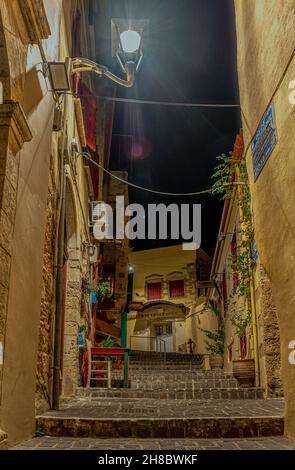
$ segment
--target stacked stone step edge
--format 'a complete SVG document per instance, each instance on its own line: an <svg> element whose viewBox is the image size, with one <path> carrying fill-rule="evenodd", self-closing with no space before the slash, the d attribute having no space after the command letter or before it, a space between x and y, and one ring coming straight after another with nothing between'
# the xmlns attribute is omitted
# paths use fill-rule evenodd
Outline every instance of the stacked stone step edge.
<svg viewBox="0 0 295 470"><path fill-rule="evenodd" d="M263 390L256 388L242 388L232 376L220 370L204 370L202 357L195 355L168 353L164 365L163 354L140 352L132 352L130 356L130 388L86 388L78 387L75 398L64 399L60 411L49 411L36 418L38 431L45 435L54 436L116 438L237 438L273 436L282 435L284 431L283 401L263 399ZM113 370L113 383L122 383L122 370Z"/></svg>

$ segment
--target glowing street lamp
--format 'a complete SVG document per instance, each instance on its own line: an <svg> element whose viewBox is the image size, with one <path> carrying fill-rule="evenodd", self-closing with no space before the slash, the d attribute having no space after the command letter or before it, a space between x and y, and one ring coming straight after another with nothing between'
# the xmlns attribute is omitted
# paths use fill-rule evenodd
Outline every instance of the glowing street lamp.
<svg viewBox="0 0 295 470"><path fill-rule="evenodd" d="M138 69L143 57L143 45L147 35L149 20L134 20L112 19L111 23L112 45L112 55L117 57L122 70L126 76L126 80L114 74L106 67L86 58L74 58L67 61L70 62L70 73L73 74L81 72L93 72L101 76L105 76L120 85L128 88L133 86L135 79L135 74ZM70 91L70 82L68 78L68 68L64 62L48 62L44 58L44 65L46 65L51 83L52 90L57 93L61 93Z"/></svg>
<svg viewBox="0 0 295 470"><path fill-rule="evenodd" d="M139 33L136 31L132 30L128 29L130 30L123 31L120 35L120 39L123 51L126 53L135 53L139 49L141 41L141 37Z"/></svg>
<svg viewBox="0 0 295 470"><path fill-rule="evenodd" d="M123 73L127 76L125 80L112 73L107 67L103 66L84 58L77 58L72 60L72 73L91 71L100 75L104 75L116 83L120 85L128 88L133 86L135 79L135 74L139 67L143 56L143 46L147 33L149 20L134 20L112 19L111 23L112 45L112 55L117 57Z"/></svg>

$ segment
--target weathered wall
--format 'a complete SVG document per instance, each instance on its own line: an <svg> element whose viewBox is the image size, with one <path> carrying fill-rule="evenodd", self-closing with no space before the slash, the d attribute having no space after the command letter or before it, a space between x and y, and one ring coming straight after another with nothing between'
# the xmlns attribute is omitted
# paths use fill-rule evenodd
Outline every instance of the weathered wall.
<svg viewBox="0 0 295 470"><path fill-rule="evenodd" d="M4 346L4 364L0 364L1 426L8 434L10 443L29 437L35 430L35 389L36 393L36 410L41 411L50 406L52 366L56 253L56 239L60 160L58 145L59 135L52 133L54 103L51 93L47 92L42 74L36 72L36 66L41 60L38 46L28 44L51 37L42 43L48 60L62 60L69 54L68 35L62 13L63 0L44 0L45 9L41 10L42 2L1 1L1 15L5 28L1 30L0 45L3 51L0 74L4 87L4 98L15 100L0 106L1 126L1 163L0 194L5 195L5 199L1 198L1 260L5 269L1 271L1 293L0 340ZM63 370L65 374L64 384L70 384L71 393L78 382L78 355L77 338L81 307L81 269L87 267L83 242L87 241L88 231L87 222L89 193L83 161L80 156L67 170L69 180L77 180L81 201L78 200L77 192L72 182L72 190L74 201L71 218L77 221L75 242L66 240L66 245L69 255L65 303L66 308ZM78 135L72 100L68 101L66 118L68 140L65 144L69 147L72 137ZM25 12L30 19L28 25L23 17ZM76 208L81 203L84 213ZM68 235L70 230L68 217L67 223ZM75 0L69 5L74 8ZM66 15L71 16L68 7ZM32 140L24 146L24 142Z"/></svg>
<svg viewBox="0 0 295 470"><path fill-rule="evenodd" d="M251 151L247 151L247 159L253 204L257 245L261 261L269 277L279 320L281 343L282 374L286 407L285 431L287 435L295 439L295 366L290 364L288 358L290 351L288 347L290 341L295 339L295 272L294 268L295 250L295 195L293 190L295 179L295 161L294 157L295 139L294 126L295 106L290 104L288 97L290 91L288 87L290 81L295 79L295 62L293 53L295 44L294 32L295 28L295 0L235 0L238 55L238 69L241 104L247 123L244 118L244 140L247 147L274 92L273 100L275 112L278 143L258 178L254 184Z"/></svg>
<svg viewBox="0 0 295 470"><path fill-rule="evenodd" d="M273 298L271 284L262 266L258 263L255 269L255 295L257 315L258 335L258 349L260 365L260 373L261 385L266 391L267 396L272 397L282 396L283 392L282 388L281 373L280 337L277 314L277 310Z"/></svg>
<svg viewBox="0 0 295 470"><path fill-rule="evenodd" d="M206 346L206 336L202 330L211 329L217 329L217 322L211 311L205 307L205 302L203 300L193 308L189 315L185 318L185 336L186 340L191 338L195 344L195 348L194 352L200 354L208 354Z"/></svg>
<svg viewBox="0 0 295 470"><path fill-rule="evenodd" d="M42 277L42 290L40 310L39 341L38 348L37 371L36 396L36 412L40 413L47 409L51 402L52 372L53 336L54 314L53 301L54 297L55 255L55 247L57 223L56 218L57 205L58 169L56 163L58 159L50 158L50 170L46 214L46 222ZM57 142L52 142L52 155L57 155Z"/></svg>
<svg viewBox="0 0 295 470"><path fill-rule="evenodd" d="M88 214L89 192L88 181L82 157L71 155L65 167L67 179L65 230L65 257L64 276L63 327L62 362L61 371L62 375L61 390L63 396L71 396L75 394L75 390L79 383L79 355L77 338L79 326L86 323L87 307L82 309L82 292L81 287L82 275L86 273L89 268L85 244L90 242L88 228ZM49 184L49 191L47 200L45 240L43 258L42 293L40 319L37 373L36 402L36 409L40 412L48 408L52 397L52 388L54 329L55 297L56 286L57 230L59 219L59 201L61 180L59 143L62 139L62 133L52 133L51 154ZM64 60L70 54L71 46L71 23L75 12L76 0L69 3L64 3L60 24L59 59ZM67 137L65 146L70 150L72 138L76 138L80 149L79 133L75 119L75 111L73 99L67 96L64 101L64 120L66 124L66 133Z"/></svg>
<svg viewBox="0 0 295 470"><path fill-rule="evenodd" d="M11 232L13 238L10 245L6 243L6 249L10 249L11 269L5 274L5 282L9 290L6 311L4 350L4 359L2 375L1 425L8 433L11 442L28 437L34 430L35 424L34 419L35 413L34 398L40 300L41 296L41 279L48 177L51 139L51 127L53 104L50 94L41 94L35 104L34 111L26 116L29 127L32 133L31 141L25 145L15 159L9 153L6 161L10 163L20 161L15 176L13 190L9 191L10 196ZM35 41L44 25L46 30L47 21L38 5L38 22L26 23L22 18L23 9L35 18L35 4L29 1L26 5L15 0L1 2L1 14L5 29L7 52L10 64L9 74L11 87L5 86L5 97L14 99L16 107L24 104L24 97L27 92L26 74L41 59L36 46L27 47L29 43ZM53 4L47 1L48 17L52 31L51 51L56 51L59 34L59 24L58 19L60 2L58 0ZM48 54L52 58L57 56ZM42 82L39 87L42 91Z"/></svg>

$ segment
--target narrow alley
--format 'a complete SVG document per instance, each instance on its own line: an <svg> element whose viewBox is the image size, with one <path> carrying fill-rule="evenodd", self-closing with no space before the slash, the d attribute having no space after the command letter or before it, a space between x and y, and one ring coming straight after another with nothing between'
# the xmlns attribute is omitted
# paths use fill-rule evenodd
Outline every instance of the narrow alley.
<svg viewBox="0 0 295 470"><path fill-rule="evenodd" d="M34 465L46 450L60 450L60 463L86 466L116 454L125 467L140 465L142 457L158 456L157 464L168 464L171 456L200 459L198 465L215 463L212 451L229 451L218 454L222 465L239 465L243 455L256 464L255 450L261 450L266 464L280 457L277 451L295 451L295 269L294 123L295 95L295 0L0 0L0 447L3 467L25 460L34 450ZM43 460L52 466L55 452ZM123 460L133 450L133 463Z"/></svg>

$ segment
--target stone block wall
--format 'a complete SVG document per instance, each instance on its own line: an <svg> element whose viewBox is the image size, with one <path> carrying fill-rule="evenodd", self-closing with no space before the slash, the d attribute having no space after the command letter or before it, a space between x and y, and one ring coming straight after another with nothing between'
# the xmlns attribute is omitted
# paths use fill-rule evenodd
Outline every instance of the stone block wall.
<svg viewBox="0 0 295 470"><path fill-rule="evenodd" d="M283 391L281 375L280 334L277 315L277 310L274 301L270 281L261 264L258 264L255 275L256 287L255 294L257 313L258 332L259 344L259 354L261 374L261 385L265 388L267 396L272 397L283 396Z"/></svg>
<svg viewBox="0 0 295 470"><path fill-rule="evenodd" d="M53 334L54 322L54 293L55 271L55 245L57 234L57 178L54 155L57 149L53 141L52 152L52 156L50 164L50 170L46 214L46 224L42 276L42 291L40 311L39 341L38 348L37 376L36 391L36 412L41 413L51 405L51 395L53 368L53 350L54 338Z"/></svg>

